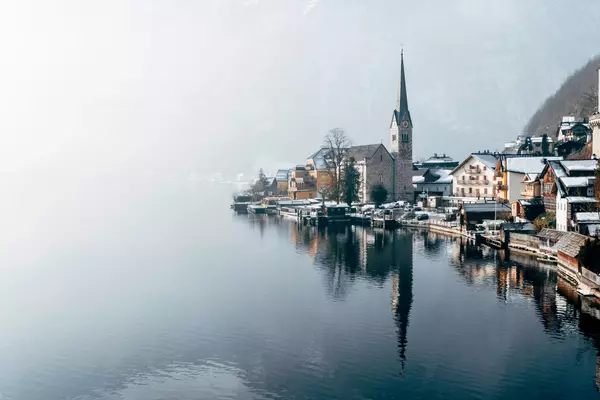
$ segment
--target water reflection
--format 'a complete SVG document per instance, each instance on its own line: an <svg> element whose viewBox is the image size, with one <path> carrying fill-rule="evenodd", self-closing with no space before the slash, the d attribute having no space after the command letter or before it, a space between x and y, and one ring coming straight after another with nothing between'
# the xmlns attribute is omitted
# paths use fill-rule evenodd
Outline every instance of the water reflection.
<svg viewBox="0 0 600 400"><path fill-rule="evenodd" d="M467 285L494 287L497 301L509 304L529 298L535 305L536 314L545 332L554 339L562 340L571 332L578 331L595 345L597 353L596 387L600 391L600 302L581 298L574 288L557 276L555 269L540 263L528 256L511 255L512 262L504 262L505 256L487 247L479 246L462 238L453 238L424 231L413 232L406 230L388 231L359 227L329 227L325 228L303 227L291 224L293 242L298 248L311 254L317 267L324 271L326 292L335 300L345 300L350 293L352 285L359 279L365 279L378 287L383 287L387 279L391 281L391 306L397 331L397 343L400 362L400 374L404 374L407 358L408 341L407 337L413 300L413 249L420 249L425 256L438 256L446 252L450 265Z"/></svg>
<svg viewBox="0 0 600 400"><path fill-rule="evenodd" d="M378 287L383 287L386 280L391 279L391 306L397 328L398 348L402 374L405 368L407 348L407 335L413 298L413 233L407 230L390 231L360 227L334 226L321 228L293 226L293 242L314 257L314 264L325 271L325 285L327 293L337 300L345 299L356 279L365 279Z"/></svg>

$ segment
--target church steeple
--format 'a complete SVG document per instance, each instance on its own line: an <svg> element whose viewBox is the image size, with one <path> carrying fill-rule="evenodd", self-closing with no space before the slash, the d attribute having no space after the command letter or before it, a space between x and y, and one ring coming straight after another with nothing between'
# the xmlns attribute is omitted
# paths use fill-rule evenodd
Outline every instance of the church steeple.
<svg viewBox="0 0 600 400"><path fill-rule="evenodd" d="M396 110L396 115L397 123L400 124L400 121L407 120L412 126L412 121L410 116L410 112L408 106L406 84L403 56L403 50L401 50L401 65L400 78L398 84L398 88Z"/></svg>

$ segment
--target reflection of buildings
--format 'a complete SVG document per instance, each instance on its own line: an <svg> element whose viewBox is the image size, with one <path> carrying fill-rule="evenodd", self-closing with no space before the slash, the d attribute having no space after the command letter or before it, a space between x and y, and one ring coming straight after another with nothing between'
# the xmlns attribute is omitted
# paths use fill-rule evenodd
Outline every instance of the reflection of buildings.
<svg viewBox="0 0 600 400"><path fill-rule="evenodd" d="M398 347L402 371L405 365L406 357L408 325L413 298L412 288L413 276L413 233L406 230L390 231L360 227L337 227L333 226L320 229L312 226L299 227L295 224L289 224L293 226L291 236L293 243L313 256L315 265L325 271L325 284L327 292L336 299L344 299L357 277L360 275L381 288L391 276L392 292L391 304L395 322L397 327Z"/></svg>
<svg viewBox="0 0 600 400"><path fill-rule="evenodd" d="M555 270L537 264L530 259L522 259L511 255L511 259L518 260L523 264L498 262L491 253L486 254L475 246L467 244L458 239L453 242L451 262L459 274L469 285L494 285L498 299L505 302L515 297L523 297L532 299L536 306L538 316L546 332L554 336L562 336L578 330L596 346L596 388L600 392L600 300L592 300L580 297L575 288L558 277Z"/></svg>

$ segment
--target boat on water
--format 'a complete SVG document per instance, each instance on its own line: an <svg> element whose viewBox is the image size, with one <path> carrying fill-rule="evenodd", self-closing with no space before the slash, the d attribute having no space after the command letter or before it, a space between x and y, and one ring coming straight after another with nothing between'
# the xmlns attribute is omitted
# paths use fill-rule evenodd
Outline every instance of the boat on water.
<svg viewBox="0 0 600 400"><path fill-rule="evenodd" d="M279 197L267 197L262 200L260 204L252 204L247 206L248 212L253 214L257 214L276 215L278 212L278 202L284 200L290 200L286 197L283 198Z"/></svg>
<svg viewBox="0 0 600 400"><path fill-rule="evenodd" d="M277 202L277 210L279 215L283 218L293 219L295 220L299 219L299 213L307 207L315 203L314 201L306 200L281 200Z"/></svg>
<svg viewBox="0 0 600 400"><path fill-rule="evenodd" d="M241 213L241 214L249 212L248 211L248 206L255 203L252 202L252 196L248 195L239 195L234 197L234 201L232 205L230 207L237 213Z"/></svg>
<svg viewBox="0 0 600 400"><path fill-rule="evenodd" d="M347 223L351 220L347 214L348 206L343 204L335 205L330 204L323 206L315 206L311 207L310 212L311 223L322 224L343 224Z"/></svg>

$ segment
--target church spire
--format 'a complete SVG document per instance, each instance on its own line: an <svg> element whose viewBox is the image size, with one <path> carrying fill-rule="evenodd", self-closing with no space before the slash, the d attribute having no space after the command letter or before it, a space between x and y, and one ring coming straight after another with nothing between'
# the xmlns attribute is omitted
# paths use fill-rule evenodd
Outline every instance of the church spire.
<svg viewBox="0 0 600 400"><path fill-rule="evenodd" d="M403 120L408 120L412 124L408 107L407 95L405 74L404 67L403 52L403 48L401 51L401 68L400 77L398 85L397 102L396 106L397 116L398 121Z"/></svg>

